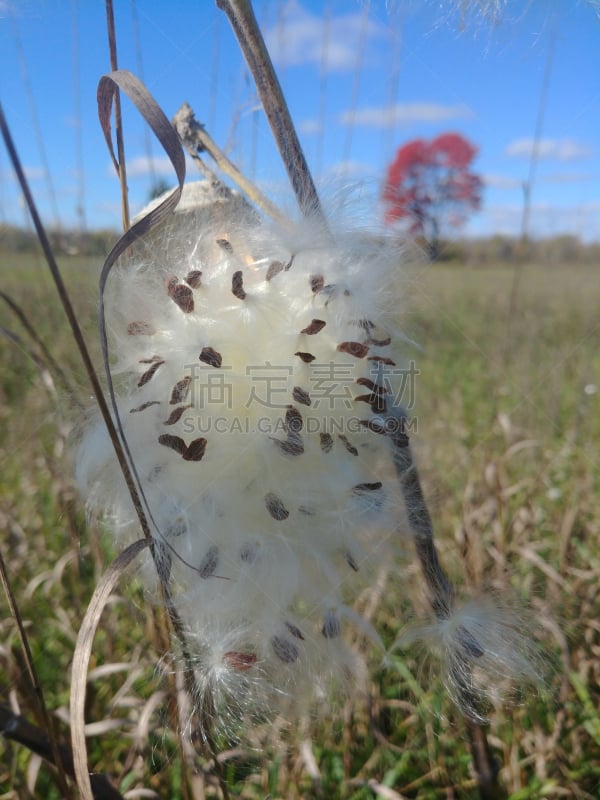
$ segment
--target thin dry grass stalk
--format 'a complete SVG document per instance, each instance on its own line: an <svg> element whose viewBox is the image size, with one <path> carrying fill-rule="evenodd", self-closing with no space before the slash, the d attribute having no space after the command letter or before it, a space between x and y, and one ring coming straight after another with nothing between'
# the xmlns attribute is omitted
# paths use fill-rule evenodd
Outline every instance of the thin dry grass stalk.
<svg viewBox="0 0 600 800"><path fill-rule="evenodd" d="M73 759L70 748L63 745L58 745L58 752L54 752L47 730L37 727L5 706L0 705L0 730L3 736L25 747L51 764L56 765L56 759L58 754L59 763L70 778L75 778ZM122 794L114 788L106 776L100 773L94 773L90 778L93 800L123 800ZM65 794L64 797L70 797L72 794Z"/></svg>
<svg viewBox="0 0 600 800"><path fill-rule="evenodd" d="M66 768L57 739L55 726L51 716L48 711L44 696L44 692L38 677L24 624L19 608L17 599L12 589L4 558L0 549L0 578L9 606L17 627L19 639L24 656L25 664L33 692L37 702L47 735L47 749L51 756L51 760L57 768L57 780L59 787L65 798L70 798L71 794L66 777ZM7 726L9 730L11 726Z"/></svg>
<svg viewBox="0 0 600 800"><path fill-rule="evenodd" d="M94 800L88 764L85 734L85 702L88 671L95 633L105 606L120 578L136 558L149 544L148 538L137 541L120 554L103 575L92 596L78 634L73 660L70 705L70 711L74 772L83 800Z"/></svg>
<svg viewBox="0 0 600 800"><path fill-rule="evenodd" d="M1 104L0 105L0 129L16 175L34 224L35 229L52 276L62 305L67 317L72 334L82 360L109 435L113 444L118 460L125 477L131 487L132 497L136 497L135 487L124 452L119 439L95 369L82 333L76 313L70 299L43 223L39 214L6 120Z"/></svg>
<svg viewBox="0 0 600 800"><path fill-rule="evenodd" d="M304 214L320 220L326 229L327 224L313 179L303 152L284 96L252 7L250 0L216 0L217 6L225 12L250 70L276 143L301 209Z"/></svg>
<svg viewBox="0 0 600 800"><path fill-rule="evenodd" d="M441 565L435 544L433 524L409 444L394 449L394 459L398 477L405 497L408 517L423 575L429 588L431 605L437 617L442 620L451 616L454 599L454 590ZM498 782L499 768L488 740L485 728L475 717L467 712L464 717L469 739L471 754L478 784L481 800L502 800L508 795ZM483 654L483 649L468 631L464 630L462 645L465 651L464 665L460 667L461 675L457 677L457 689L464 697L458 697L466 709L472 708L476 710L477 699L468 695L469 679L468 675L477 659Z"/></svg>
<svg viewBox="0 0 600 800"><path fill-rule="evenodd" d="M3 291L0 291L0 297L8 306L18 319L29 336L34 343L39 349L43 357L46 366L32 349L27 348L27 351L39 368L44 368L46 373L50 376L54 374L60 381L69 398L76 404L79 409L83 409L83 405L78 398L77 393L72 383L60 365L52 355L44 341L21 307L7 294ZM44 376L44 383L48 386L48 379Z"/></svg>
<svg viewBox="0 0 600 800"><path fill-rule="evenodd" d="M115 118L115 132L117 143L117 150L118 156L117 160L113 159L119 177L121 192L121 202L123 230L127 231L130 227L130 219L124 141L120 96L117 89L114 96ZM118 62L114 13L112 0L105 0L111 71L114 72L118 70Z"/></svg>

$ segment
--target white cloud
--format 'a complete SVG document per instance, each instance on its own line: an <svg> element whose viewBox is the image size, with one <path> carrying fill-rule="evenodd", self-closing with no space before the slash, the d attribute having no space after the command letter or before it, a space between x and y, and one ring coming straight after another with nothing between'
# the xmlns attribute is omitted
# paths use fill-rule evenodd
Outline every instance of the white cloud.
<svg viewBox="0 0 600 800"><path fill-rule="evenodd" d="M30 166L24 165L23 170L26 177L29 181L36 181L46 179L46 170L41 166ZM8 167L6 168L0 169L0 180L17 184L18 182L16 175L12 169Z"/></svg>
<svg viewBox="0 0 600 800"><path fill-rule="evenodd" d="M513 189L523 187L524 180L517 178L503 175L493 174L487 174L482 176L483 181L486 186L501 189Z"/></svg>
<svg viewBox="0 0 600 800"><path fill-rule="evenodd" d="M564 139L540 139L537 144L537 155L539 159L569 161L587 157L592 153L591 147L582 142L566 138ZM505 149L505 154L510 157L531 157L535 144L535 139L523 137L510 142Z"/></svg>
<svg viewBox="0 0 600 800"><path fill-rule="evenodd" d="M352 71L356 69L358 48L363 35L367 40L386 37L390 34L385 28L372 20L365 17L365 11L360 9L355 12L327 18L322 14L312 14L295 0L290 0L281 11L279 24L266 29L264 35L269 51L274 62L281 66L297 66L306 64L325 65L326 69L332 71Z"/></svg>
<svg viewBox="0 0 600 800"><path fill-rule="evenodd" d="M352 111L346 111L341 114L339 120L341 124L358 125L381 128L392 127L396 125L404 125L421 122L436 122L469 118L473 116L473 112L465 105L452 106L433 103L407 103L376 107L368 107Z"/></svg>
<svg viewBox="0 0 600 800"><path fill-rule="evenodd" d="M327 170L327 179L355 179L373 175L373 168L363 162L348 160L331 165Z"/></svg>
<svg viewBox="0 0 600 800"><path fill-rule="evenodd" d="M46 176L46 172L44 168L40 166L25 166L23 169L27 179L31 181L44 179Z"/></svg>
<svg viewBox="0 0 600 800"><path fill-rule="evenodd" d="M163 177L168 176L172 176L175 182L175 175L173 166L167 156L155 157L151 159L146 156L138 156L133 158L129 158L126 165L128 177L135 178L150 175L153 171L155 175ZM111 176L115 174L114 167L111 162L109 166L109 173Z"/></svg>
<svg viewBox="0 0 600 800"><path fill-rule="evenodd" d="M318 120L310 119L299 122L297 126L298 132L307 135L317 135L322 133L322 124Z"/></svg>
<svg viewBox="0 0 600 800"><path fill-rule="evenodd" d="M592 201L572 206L564 206L546 202L534 203L531 209L529 230L533 237L555 236L562 234L572 234L587 242L592 241L600 241L600 217L598 213L600 202ZM486 206L483 211L471 220L466 228L469 235L478 234L488 235L496 233L516 237L521 233L523 210L522 203Z"/></svg>
<svg viewBox="0 0 600 800"><path fill-rule="evenodd" d="M584 182L596 177L588 173L572 172L565 172L563 173L552 173L544 175L539 175L536 180L536 184L558 184ZM522 188L526 181L525 173L522 177L517 177L498 174L486 174L481 177L485 185L493 188L510 190Z"/></svg>
<svg viewBox="0 0 600 800"><path fill-rule="evenodd" d="M584 182L596 177L588 173L568 172L562 173L554 173L541 176L541 174L537 180L541 183L549 183L554 184L573 183Z"/></svg>
<svg viewBox="0 0 600 800"><path fill-rule="evenodd" d="M139 156L127 161L127 172L130 177L137 177L153 173L157 175L164 176L174 176L174 169L172 164L167 156L155 157L151 159L146 156Z"/></svg>

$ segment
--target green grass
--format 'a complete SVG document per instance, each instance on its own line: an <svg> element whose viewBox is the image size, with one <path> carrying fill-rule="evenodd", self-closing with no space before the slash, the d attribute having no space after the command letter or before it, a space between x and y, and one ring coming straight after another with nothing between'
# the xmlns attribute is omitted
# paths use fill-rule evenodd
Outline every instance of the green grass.
<svg viewBox="0 0 600 800"><path fill-rule="evenodd" d="M502 265L478 269L443 264L423 269L406 280L409 298L401 326L422 348L406 351L417 367L414 444L444 563L467 595L482 588L503 591L532 609L531 633L541 640L548 657L547 687L542 693L526 690L520 705L493 710L489 738L510 800L599 797L600 785L600 557L597 546L600 523L600 395L590 387L600 386L600 283L596 267L526 265L514 310L509 311L512 269ZM70 456L81 419L66 391L57 382L55 395L45 389L37 369L24 352L0 338L0 442L2 549L24 620L48 705L64 721L75 637L91 593L111 557L104 539L86 525L82 502L74 494ZM423 800L477 797L464 723L437 683L411 654L393 657L390 669L373 664L368 698L357 696L321 719L310 720L300 737L275 725L255 733L262 750L230 751L223 763L232 796L243 798L317 798L366 800L391 789L401 796ZM186 789L173 721L173 695L156 668L162 656L142 591L134 586L108 605L96 639L91 669L114 663L116 671L94 673L88 686L87 721L98 725L88 742L91 766L115 779L122 792L152 788L160 798L219 797L209 760L195 759L196 781L205 791ZM52 287L42 265L24 256L2 261L2 288L21 304L85 403L90 395ZM3 738L0 742L0 798L60 797L50 771L24 748ZM0 623L0 702L40 723L14 627L4 603ZM71 260L63 266L96 358L94 262ZM397 598L391 578L377 610L378 625L391 642L398 628ZM7 307L2 308L0 325L25 335ZM407 577L421 596L416 570ZM58 731L66 740L67 726L61 721Z"/></svg>

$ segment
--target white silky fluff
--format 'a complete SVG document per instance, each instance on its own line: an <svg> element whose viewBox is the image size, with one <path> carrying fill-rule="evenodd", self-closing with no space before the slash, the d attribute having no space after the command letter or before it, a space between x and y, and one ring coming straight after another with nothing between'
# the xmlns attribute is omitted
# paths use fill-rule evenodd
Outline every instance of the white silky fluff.
<svg viewBox="0 0 600 800"><path fill-rule="evenodd" d="M425 661L433 657L441 669L445 686L450 696L466 715L479 722L486 722L490 707L496 704L508 705L519 700L524 686L542 688L549 665L534 636L537 627L533 618L492 593L464 602L457 602L448 617L428 624L407 626L393 645L392 651L420 646L425 649Z"/></svg>
<svg viewBox="0 0 600 800"><path fill-rule="evenodd" d="M390 411L402 381L401 339L396 330L402 255L391 241L362 234L330 234L310 220L285 229L261 221L235 193L216 197L200 184L191 200L149 239L141 242L112 269L105 300L112 375L121 419L176 604L190 639L202 701L224 718L264 713L278 696L304 705L326 695L329 683L352 683L363 668L344 643L343 628L353 616L350 606L377 569L398 555L403 508L392 460L393 441L374 426L383 403ZM78 481L93 511L103 513L108 526L124 541L140 533L132 505L99 420L83 437L78 460ZM148 562L141 572L150 591L158 586L154 566Z"/></svg>

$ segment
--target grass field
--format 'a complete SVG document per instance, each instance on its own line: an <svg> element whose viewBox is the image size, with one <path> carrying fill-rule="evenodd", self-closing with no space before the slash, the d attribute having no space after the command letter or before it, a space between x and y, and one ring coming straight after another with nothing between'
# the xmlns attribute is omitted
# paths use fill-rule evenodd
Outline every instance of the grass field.
<svg viewBox="0 0 600 800"><path fill-rule="evenodd" d="M514 800L600 797L600 381L600 268L574 265L525 265L513 309L510 302L514 268L506 264L477 269L448 263L415 269L406 279L407 303L400 324L420 348L406 347L418 370L413 411L419 432L412 438L444 563L466 596L495 590L530 609L526 630L547 653L546 685L541 691L526 687L516 705L493 709L488 734L507 796ZM76 634L92 591L112 557L106 541L85 523L83 504L72 487L71 444L84 418L76 403L89 404L90 395L52 287L40 259L2 256L2 290L20 304L66 375L70 386L46 381L27 353L5 338L0 339L0 442L2 548L48 706L56 714L60 739L66 742L69 676ZM439 683L411 652L393 655L389 669L373 663L368 696L357 696L321 719L307 720L294 735L276 723L250 737L256 746L225 750L219 758L233 798L414 798L430 800L477 797L464 723ZM95 643L87 697L88 744L91 767L112 777L126 797L194 798L220 797L211 761L179 747L173 720L173 684L156 670L162 656L153 622L157 613L145 604L142 591L129 581L107 607ZM0 798L60 798L53 775L37 756L8 739L0 739ZM4 599L0 625L0 703L41 726L13 622ZM72 259L64 264L65 275L96 356L94 281L99 264ZM391 642L398 630L398 600L393 573L383 577L373 614ZM27 340L27 334L5 303L0 324ZM416 615L425 608L416 565L403 580L414 581Z"/></svg>

